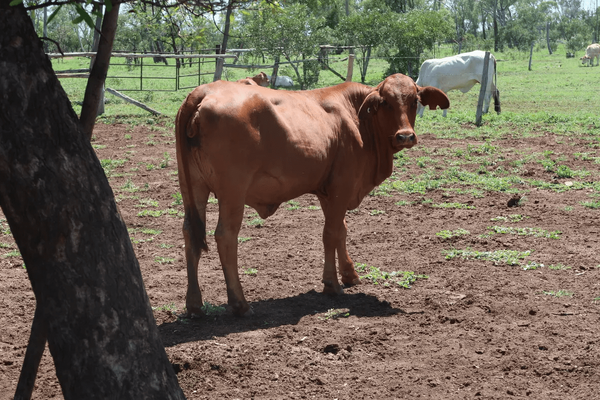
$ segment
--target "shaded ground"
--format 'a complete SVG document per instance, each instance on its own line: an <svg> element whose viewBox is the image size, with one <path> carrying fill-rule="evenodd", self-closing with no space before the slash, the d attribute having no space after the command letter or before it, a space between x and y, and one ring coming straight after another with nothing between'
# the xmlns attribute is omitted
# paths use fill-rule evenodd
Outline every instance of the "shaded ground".
<svg viewBox="0 0 600 400"><path fill-rule="evenodd" d="M349 250L354 261L386 271L410 271L429 277L419 279L407 290L392 282L375 284L365 277L361 286L348 288L345 295L335 298L321 295L323 217L315 197L303 196L294 204L283 205L274 216L261 223L248 207L240 238L240 273L247 299L251 302L255 315L241 319L226 313L199 320L178 319L185 303L186 277L182 247L182 206L177 203L178 187L173 134L168 129L114 125L97 125L94 144L105 166L131 235L163 341L188 399L409 399L416 398L449 399L477 398L596 399L600 365L598 329L600 325L598 236L600 212L580 204L597 191L591 187L560 192L555 189L597 180L600 167L588 142L541 132L525 138L491 142L499 148L492 164L477 159L460 167L480 173L515 169L523 178L549 182L548 188L515 185L526 194L519 207L509 208L510 193L495 191L465 193L434 188L423 194L398 191L366 198L358 211L347 213ZM4 219L0 234L0 399L12 398L26 347L35 301L27 277ZM422 132L419 146L403 155L403 165L397 164L397 179L407 179L423 173L422 162L431 162L431 172L442 174L449 166L432 162L451 155L447 151L483 145L484 141L440 139ZM210 252L201 258L200 277L204 299L216 307L226 302L225 286L213 237L209 237ZM445 258L444 249L480 251L516 250L533 252L516 265L479 259ZM592 175L558 180L535 158L517 166L516 159L550 150L573 170L589 170ZM38 377L33 399L63 398L47 350ZM493 226L556 234L559 239L506 233L483 235ZM217 204L209 205L209 230L216 226ZM470 233L446 239L437 234L445 230L456 233L460 228ZM588 157L572 155L577 152L589 151ZM463 182L454 188L471 188Z"/></svg>

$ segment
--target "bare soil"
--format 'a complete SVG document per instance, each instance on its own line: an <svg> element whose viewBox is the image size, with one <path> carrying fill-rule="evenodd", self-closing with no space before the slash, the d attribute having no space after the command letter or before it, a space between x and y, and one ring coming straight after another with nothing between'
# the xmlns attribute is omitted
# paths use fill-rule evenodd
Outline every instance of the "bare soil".
<svg viewBox="0 0 600 400"><path fill-rule="evenodd" d="M599 211L580 205L589 199L590 190L559 191L526 187L526 197L514 207L508 207L512 194L494 191L479 197L434 189L424 195L392 192L390 196L367 196L358 210L347 213L349 251L354 261L386 271L410 271L429 277L416 280L409 289L381 281L377 285L367 278L338 297L323 296L321 280L323 257L321 235L324 219L314 196L307 195L297 199L298 205L285 204L271 217L257 226L253 209L248 208L240 235L239 258L241 281L255 314L240 319L227 312L193 320L180 317L185 305L186 275L181 228L183 208L173 195L179 192L173 132L168 129L98 124L93 142L100 160L127 160L112 170L109 178L131 236L164 345L188 399L475 399L597 399L600 368L600 304L595 300L600 296ZM0 244L0 399L12 399L25 351L36 302L21 258L10 253L17 249L3 220ZM588 169L592 176L557 180L535 161L527 164L526 177L562 184L598 178L599 163L573 159L573 152L584 151L587 142L546 132L492 142L506 150L506 169L518 150L530 154L553 150L554 156L565 155L572 169ZM213 236L209 236L210 252L201 258L200 278L204 299L216 308L226 302L225 285ZM534 251L520 266L477 259L446 258L443 251L453 249ZM410 150L411 159L484 143L475 139L445 140L420 131L420 145ZM38 376L33 399L63 398L47 349ZM559 239L511 234L483 235L494 225L561 231ZM470 234L444 240L437 232L466 229ZM214 229L218 215L215 203L209 206L208 229ZM434 208L432 204L458 202L475 208ZM398 177L423 173L414 161ZM522 269L527 259L545 265L535 269ZM509 218L508 222L491 222L501 215ZM511 222L510 214L527 218ZM465 167L477 170L479 164ZM411 205L395 204L407 200Z"/></svg>

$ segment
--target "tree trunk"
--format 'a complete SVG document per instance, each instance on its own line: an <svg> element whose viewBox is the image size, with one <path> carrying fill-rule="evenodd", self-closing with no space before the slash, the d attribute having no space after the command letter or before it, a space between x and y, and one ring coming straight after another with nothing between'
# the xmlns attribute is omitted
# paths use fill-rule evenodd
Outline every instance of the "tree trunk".
<svg viewBox="0 0 600 400"><path fill-rule="evenodd" d="M103 100L103 89L109 67L111 55L117 24L120 5L119 0L113 0L112 7L109 11L107 6L102 23L101 35L99 40L97 53L92 67L91 67L83 102L80 120L83 131L88 140L91 140L93 129L97 115L100 102Z"/></svg>
<svg viewBox="0 0 600 400"><path fill-rule="evenodd" d="M60 85L23 6L9 7L10 0L0 0L0 61L0 131L0 204L24 260L38 307L37 313L44 324L49 347L65 399L184 399L183 394L162 345L126 227L120 216L112 191L89 141L84 135L66 94Z"/></svg>
<svg viewBox="0 0 600 400"><path fill-rule="evenodd" d="M549 32L550 28L550 22L547 22L546 25L546 36L547 46L549 53L549 55L552 55L552 50L550 40L550 36Z"/></svg>
<svg viewBox="0 0 600 400"><path fill-rule="evenodd" d="M493 21L494 41L494 51L497 52L499 51L499 34L498 30L497 13L497 1L498 0L494 1L493 12Z"/></svg>
<svg viewBox="0 0 600 400"><path fill-rule="evenodd" d="M529 64L528 70L531 71L532 69L532 58L533 50L535 42L532 41L530 49Z"/></svg>
<svg viewBox="0 0 600 400"><path fill-rule="evenodd" d="M220 54L225 54L227 48L229 36L230 28L230 21L233 9L233 4L234 0L230 0L228 4L226 12L225 21L222 44L220 48ZM218 58L217 61L217 68L216 68L213 80L214 81L221 79L222 71L224 62L224 58Z"/></svg>

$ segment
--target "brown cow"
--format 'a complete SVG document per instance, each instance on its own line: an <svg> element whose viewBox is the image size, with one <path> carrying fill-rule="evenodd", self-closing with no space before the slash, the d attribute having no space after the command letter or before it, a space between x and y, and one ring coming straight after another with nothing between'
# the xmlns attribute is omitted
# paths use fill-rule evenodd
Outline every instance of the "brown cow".
<svg viewBox="0 0 600 400"><path fill-rule="evenodd" d="M269 86L269 79L265 72L261 72L253 77L248 77L241 79L240 79L235 82L242 83L249 85L256 85L265 87Z"/></svg>
<svg viewBox="0 0 600 400"><path fill-rule="evenodd" d="M331 87L306 91L282 91L224 81L218 81L198 87L188 95L177 115L176 132L178 172L185 212L183 228L188 278L186 304L188 316L202 314L202 297L198 282L198 264L201 252L208 249L206 239L206 206L211 191L218 198L219 216L215 237L227 287L228 303L238 316L250 310L239 281L237 257L237 238L242 223L245 204L254 208L263 219L273 214L280 204L306 193L315 194L319 200L325 217L323 236L325 258L323 275L324 293L339 294L344 292L337 279L335 257L337 253L342 284L351 285L361 283L346 248L346 211L358 207L365 195L391 175L393 167L393 154L418 143L414 128L418 103L444 109L449 107L448 96L435 87L418 87L411 78L399 73L388 77L375 88L357 83L348 82Z"/></svg>

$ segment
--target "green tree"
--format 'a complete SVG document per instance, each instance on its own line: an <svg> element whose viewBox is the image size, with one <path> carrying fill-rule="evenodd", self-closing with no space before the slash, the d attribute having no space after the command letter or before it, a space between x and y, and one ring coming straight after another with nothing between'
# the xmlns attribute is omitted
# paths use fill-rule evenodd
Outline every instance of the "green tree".
<svg viewBox="0 0 600 400"><path fill-rule="evenodd" d="M386 51L390 61L389 67L385 74L388 75L399 72L406 74L416 79L419 73L421 53L425 50L432 50L435 44L452 36L453 30L451 19L447 11L443 9L438 11L414 10L404 14L397 14L397 18L390 24L389 29L386 33L387 41L390 46Z"/></svg>
<svg viewBox="0 0 600 400"><path fill-rule="evenodd" d="M332 32L326 25L324 17L318 17L311 13L306 5L300 4L292 4L284 7L269 6L259 11L253 11L244 14L245 22L245 33L248 38L248 45L255 48L255 54L277 60L284 58L293 70L302 90L317 82L320 69L319 63L315 60L319 51L319 45L326 42Z"/></svg>
<svg viewBox="0 0 600 400"><path fill-rule="evenodd" d="M362 12L353 14L347 17L343 17L339 25L336 30L336 34L341 41L347 40L349 45L357 46L354 51L358 53L357 62L360 68L361 82L365 83L367 71L372 49L381 44L386 37L385 33L390 29L389 26L391 22L390 14L382 13L378 10L366 10Z"/></svg>

